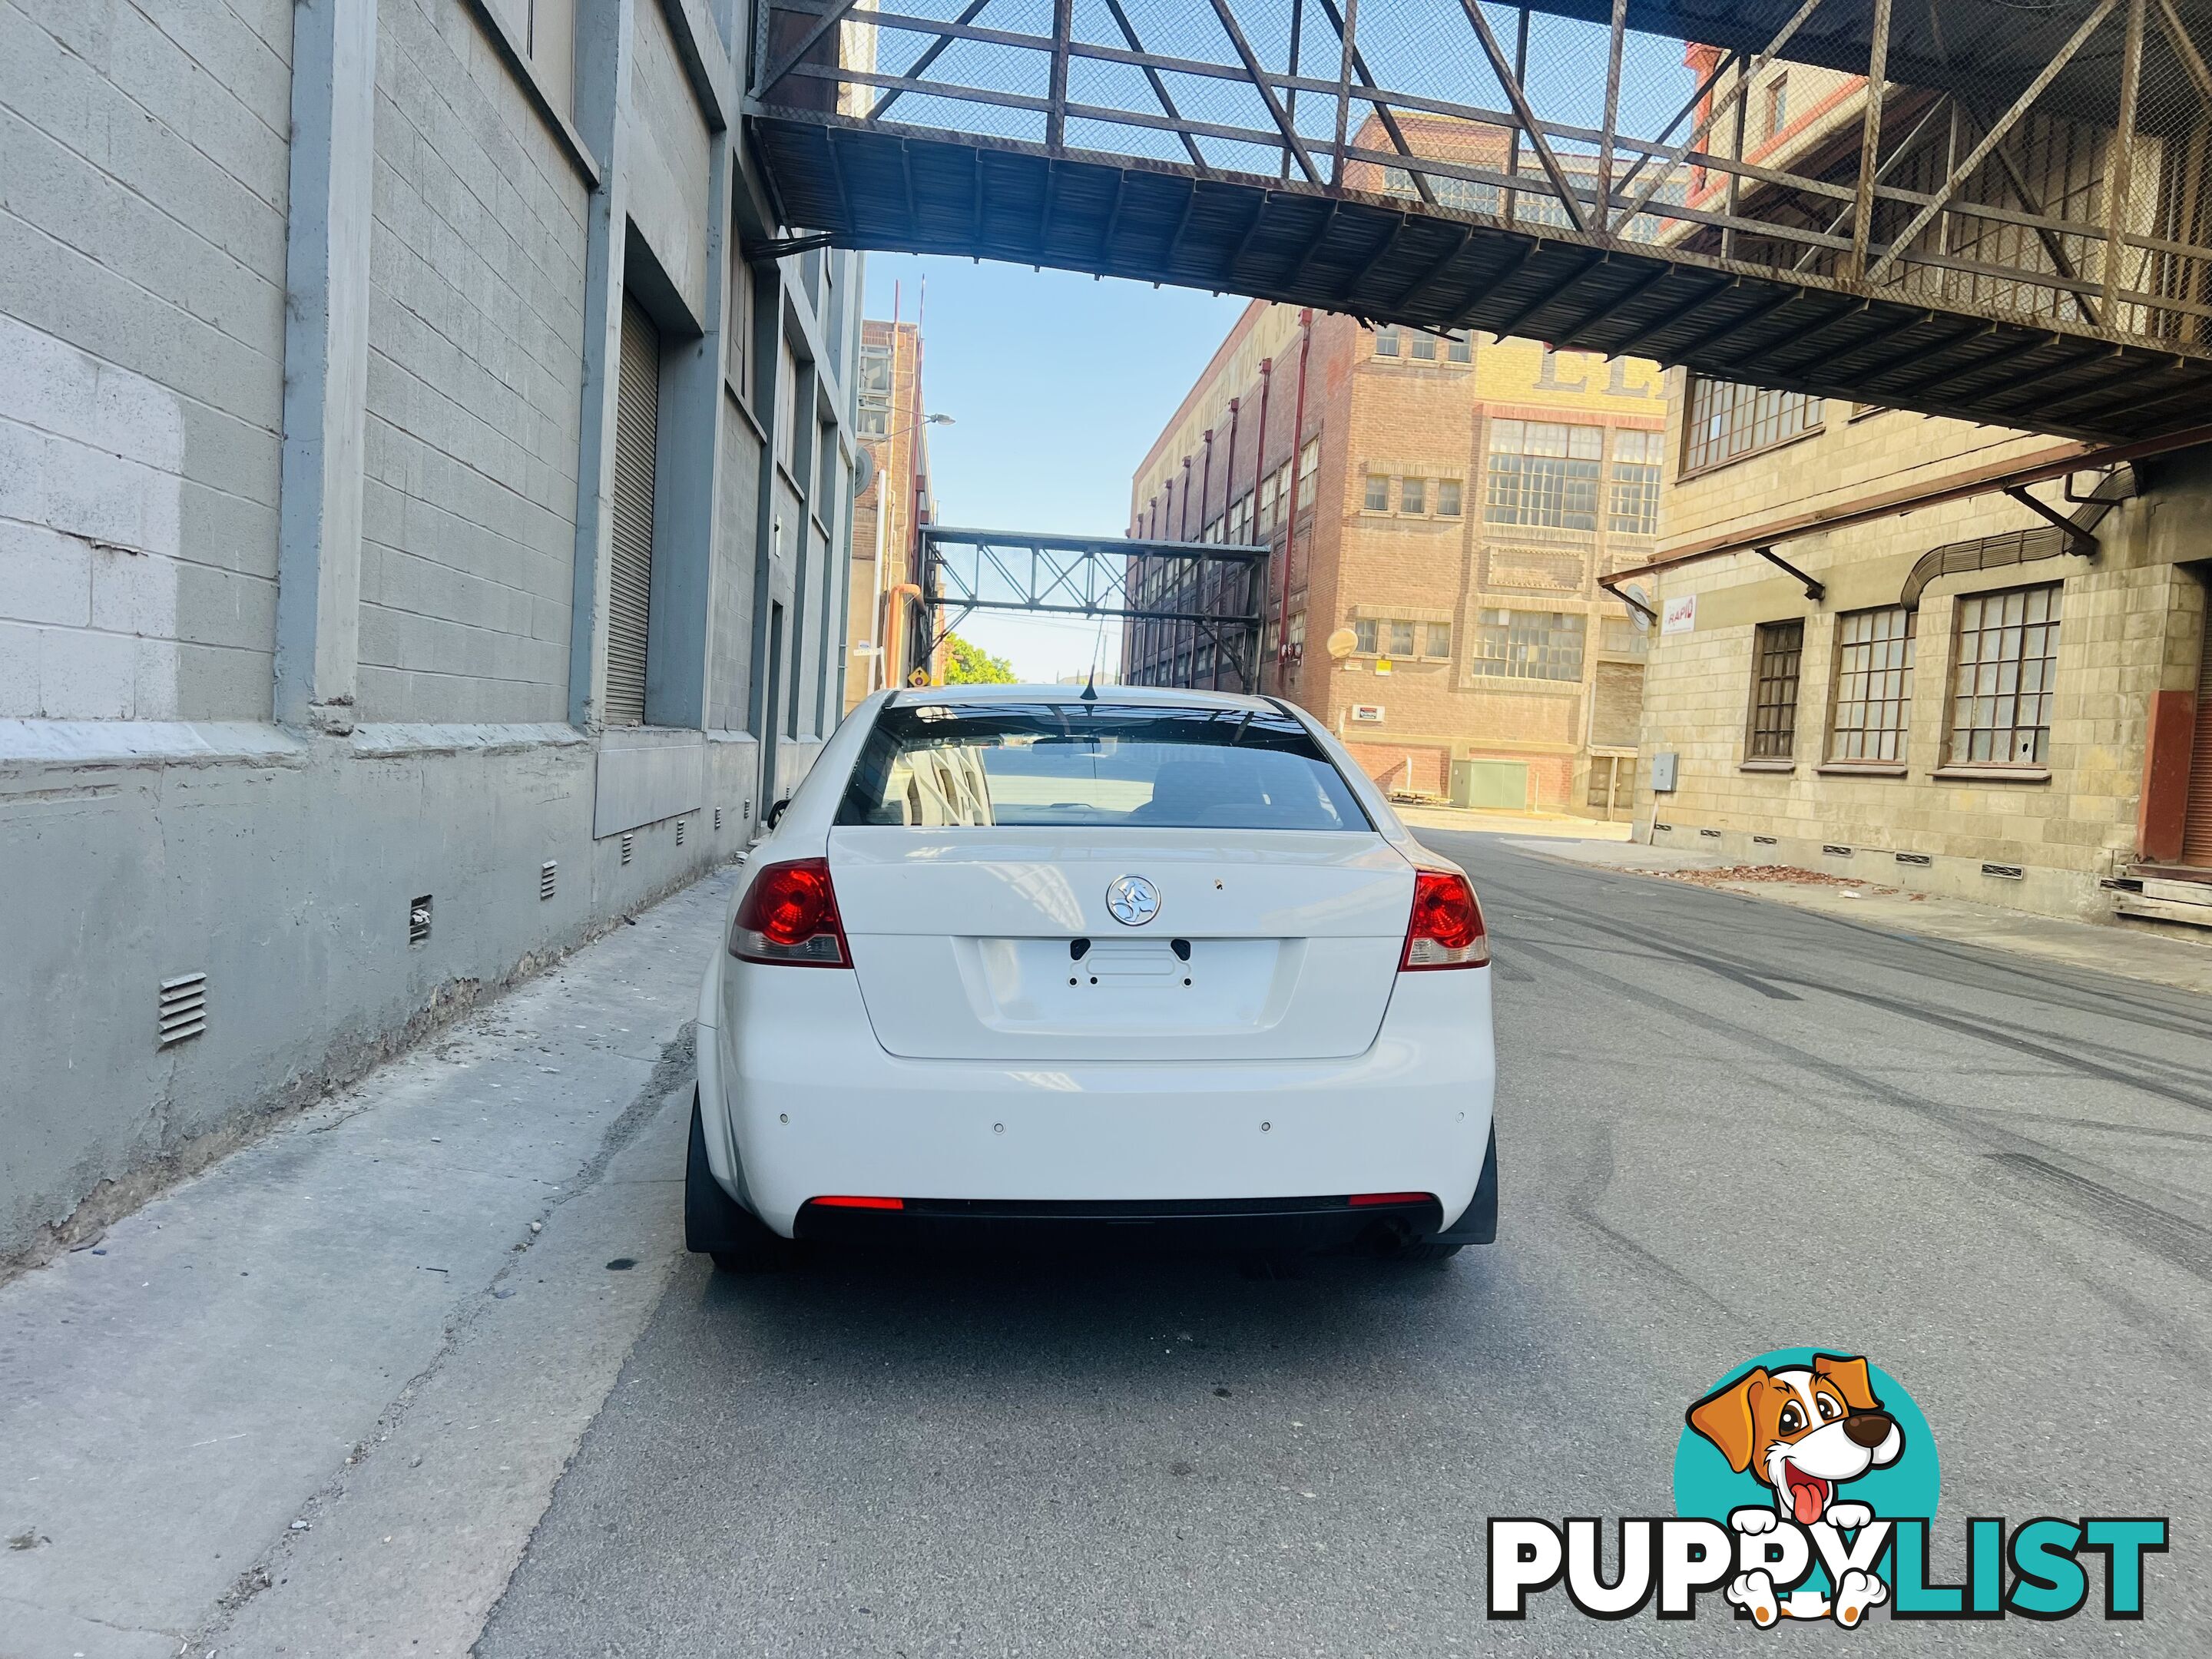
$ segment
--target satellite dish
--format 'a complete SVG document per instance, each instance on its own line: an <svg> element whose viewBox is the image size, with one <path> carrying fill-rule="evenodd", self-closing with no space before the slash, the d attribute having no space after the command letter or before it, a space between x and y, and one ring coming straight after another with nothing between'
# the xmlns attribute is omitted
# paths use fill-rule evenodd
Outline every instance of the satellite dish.
<svg viewBox="0 0 2212 1659"><path fill-rule="evenodd" d="M1349 656L1357 647L1358 638L1356 632L1349 628L1340 628L1329 635L1326 641L1326 647L1331 658L1340 661Z"/></svg>
<svg viewBox="0 0 2212 1659"><path fill-rule="evenodd" d="M1639 634L1649 632L1651 623L1651 611L1655 608L1647 591L1640 582L1623 585L1620 592L1637 602L1629 607L1631 618Z"/></svg>
<svg viewBox="0 0 2212 1659"><path fill-rule="evenodd" d="M853 485L853 494L855 499L865 495L875 481L878 467L873 451L864 443L858 447Z"/></svg>

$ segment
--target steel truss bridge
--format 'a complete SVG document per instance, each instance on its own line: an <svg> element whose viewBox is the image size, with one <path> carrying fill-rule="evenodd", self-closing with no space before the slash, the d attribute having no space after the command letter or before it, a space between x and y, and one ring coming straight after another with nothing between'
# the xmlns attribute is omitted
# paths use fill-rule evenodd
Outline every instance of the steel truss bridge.
<svg viewBox="0 0 2212 1659"><path fill-rule="evenodd" d="M1202 650L1211 658L1208 685L1252 693L1259 690L1260 587L1269 551L1266 547L978 530L928 525L921 527L921 587L931 632L919 660L928 660L945 636L975 611L1007 611L1122 622L1133 647L1152 658L1194 659Z"/></svg>
<svg viewBox="0 0 2212 1659"><path fill-rule="evenodd" d="M786 216L853 247L967 255L1231 292L1430 330L1480 329L1611 356L1637 355L1754 386L2119 442L2197 425L2212 382L2212 0L1534 0L1520 9L1466 0L786 0L758 8L747 112L761 167Z"/></svg>

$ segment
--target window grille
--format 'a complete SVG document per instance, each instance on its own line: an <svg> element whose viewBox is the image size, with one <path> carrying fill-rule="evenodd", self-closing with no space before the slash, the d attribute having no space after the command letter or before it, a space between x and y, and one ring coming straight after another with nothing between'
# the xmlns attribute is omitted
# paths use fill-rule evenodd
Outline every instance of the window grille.
<svg viewBox="0 0 2212 1659"><path fill-rule="evenodd" d="M1824 401L1806 394L1778 392L1693 375L1690 381L1682 471L1686 474L1777 446L1823 425Z"/></svg>
<svg viewBox="0 0 2212 1659"><path fill-rule="evenodd" d="M1649 535L1656 533L1660 488L1662 433L1625 428L1615 430L1613 459L1611 471L1607 527L1611 533Z"/></svg>
<svg viewBox="0 0 2212 1659"><path fill-rule="evenodd" d="M1576 682L1582 677L1586 623L1583 615L1487 609L1479 611L1470 668L1476 674L1497 678Z"/></svg>
<svg viewBox="0 0 2212 1659"><path fill-rule="evenodd" d="M1759 624L1755 635L1752 711L1747 744L1747 759L1793 759L1794 740L1803 635L1802 620Z"/></svg>
<svg viewBox="0 0 2212 1659"><path fill-rule="evenodd" d="M1604 429L1597 426L1500 419L1491 423L1486 516L1490 522L1595 531Z"/></svg>
<svg viewBox="0 0 2212 1659"><path fill-rule="evenodd" d="M1836 680L1829 754L1832 761L1899 761L1904 757L1910 720L1915 651L1915 612L1901 606L1848 613L1838 618Z"/></svg>
<svg viewBox="0 0 2212 1659"><path fill-rule="evenodd" d="M2060 607L2060 586L2056 584L1961 598L1958 602L1950 760L1954 763L2044 764L2048 761Z"/></svg>

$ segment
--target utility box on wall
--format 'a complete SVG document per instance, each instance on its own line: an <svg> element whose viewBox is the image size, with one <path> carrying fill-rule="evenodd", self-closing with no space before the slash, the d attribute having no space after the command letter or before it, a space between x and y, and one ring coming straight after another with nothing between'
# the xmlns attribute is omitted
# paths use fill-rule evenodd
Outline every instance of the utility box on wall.
<svg viewBox="0 0 2212 1659"><path fill-rule="evenodd" d="M1677 753L1670 751L1655 754L1651 759L1650 775L1651 787L1655 793L1668 793L1676 790L1679 757Z"/></svg>

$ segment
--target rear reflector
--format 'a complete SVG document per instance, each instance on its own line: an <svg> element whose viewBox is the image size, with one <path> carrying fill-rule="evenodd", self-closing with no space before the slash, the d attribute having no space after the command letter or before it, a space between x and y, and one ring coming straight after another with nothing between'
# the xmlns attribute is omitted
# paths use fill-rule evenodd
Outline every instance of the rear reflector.
<svg viewBox="0 0 2212 1659"><path fill-rule="evenodd" d="M1385 1206L1411 1205L1431 1201L1432 1195L1424 1192L1390 1192L1387 1193L1358 1194L1351 1195L1347 1202L1353 1207Z"/></svg>
<svg viewBox="0 0 2212 1659"><path fill-rule="evenodd" d="M903 1200L896 1197L846 1195L817 1196L810 1200L811 1204L823 1206L859 1209L899 1210L903 1209Z"/></svg>

